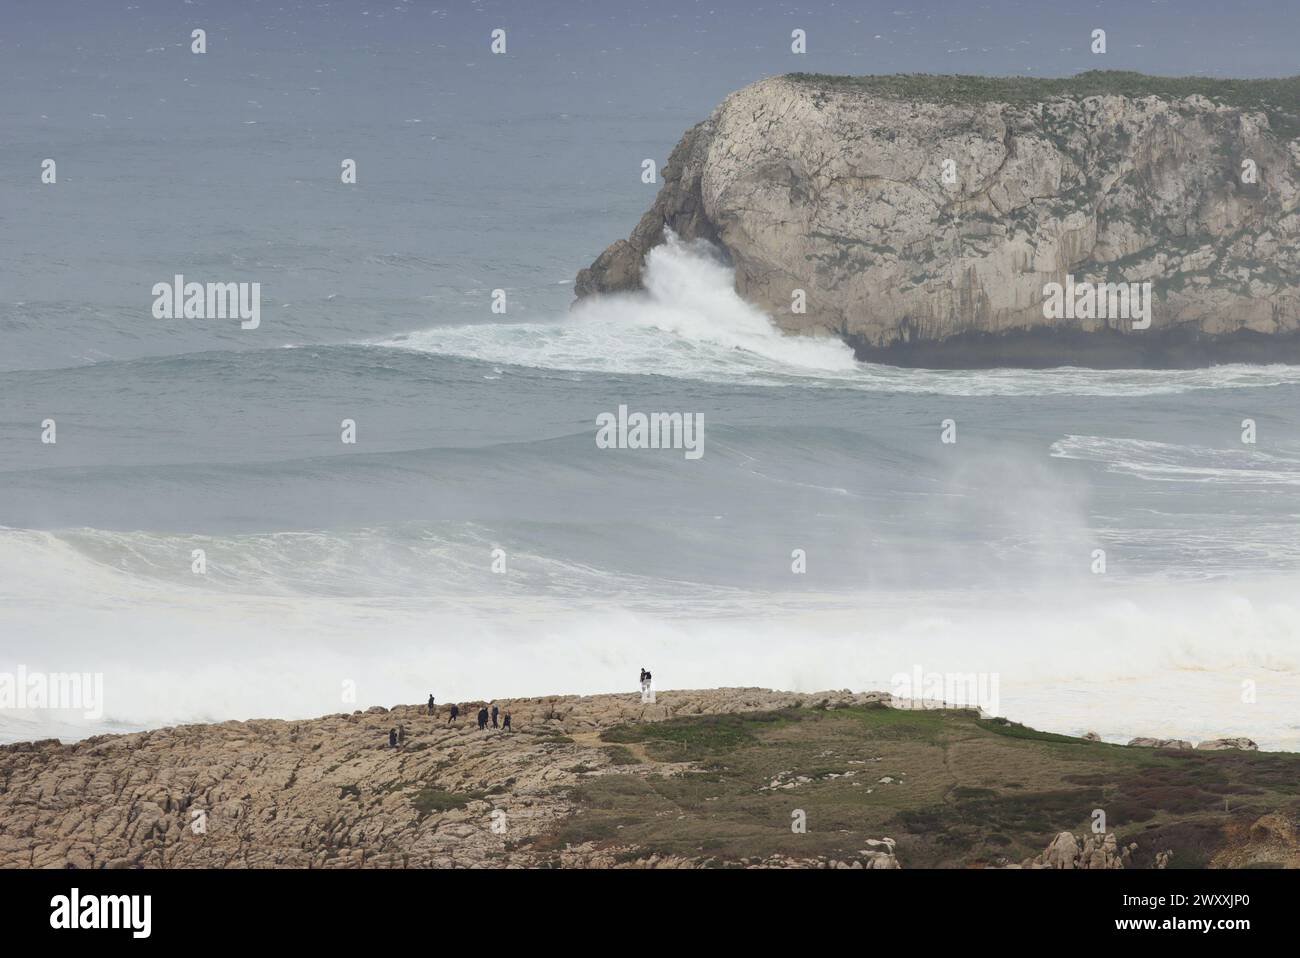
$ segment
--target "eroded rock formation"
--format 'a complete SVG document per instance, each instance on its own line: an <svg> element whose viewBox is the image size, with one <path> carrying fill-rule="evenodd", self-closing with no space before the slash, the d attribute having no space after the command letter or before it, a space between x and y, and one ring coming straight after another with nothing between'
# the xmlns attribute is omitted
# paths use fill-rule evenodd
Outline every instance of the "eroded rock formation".
<svg viewBox="0 0 1300 958"><path fill-rule="evenodd" d="M1212 361L1300 359L1300 144L1293 109L1300 81L1218 81L1097 73L1064 80L1040 81L958 77L773 77L739 90L683 137L663 170L664 187L629 238L613 244L576 278L578 296L638 288L644 255L670 228L685 239L706 238L723 246L735 266L736 290L789 332L841 336L866 360L940 366L1087 364L1101 366L1194 365ZM1151 284L1150 327L1128 317L1046 318L1045 288L1078 284ZM795 290L803 290L807 310L797 312Z"/></svg>
<svg viewBox="0 0 1300 958"><path fill-rule="evenodd" d="M176 727L118 736L99 736L66 746L54 740L0 747L0 868L27 867L475 867L536 866L698 867L704 859L645 854L587 844L544 850L531 844L574 810L568 790L593 774L666 775L681 770L659 762L616 767L598 732L622 723L784 708L822 708L888 702L888 693L786 693L755 689L660 692L656 704L642 704L638 695L554 696L497 702L511 713L516 732L479 732L472 718L480 703L463 703L460 724L448 726L445 705L431 717L423 706L379 707L305 721L265 720ZM891 844L868 847L843 867L897 868ZM827 862L795 860L777 855L750 867L833 867ZM402 748L388 748L389 730L401 724L406 732Z"/></svg>

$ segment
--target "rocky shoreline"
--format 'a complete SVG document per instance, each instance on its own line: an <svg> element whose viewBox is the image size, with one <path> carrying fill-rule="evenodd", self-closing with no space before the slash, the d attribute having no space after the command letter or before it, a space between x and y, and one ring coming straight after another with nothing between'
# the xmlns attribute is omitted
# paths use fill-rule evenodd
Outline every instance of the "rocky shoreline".
<svg viewBox="0 0 1300 958"><path fill-rule="evenodd" d="M1063 837L1104 793L1118 822L1165 820L1161 799L1183 815L1205 796L1229 808L1239 794L1268 794L1225 813L1223 852L1251 858L1257 844L1280 861L1300 864L1291 811L1273 800L1274 778L1293 782L1300 758L1252 753L1246 738L1199 744L1138 739L1132 748L1042 733L966 711L895 708L888 693L785 693L755 688L661 692L653 705L636 695L550 696L497 702L514 718L515 731L478 730L471 719L449 724L446 706L377 707L305 721L261 720L175 727L64 744L51 740L0 747L0 868L686 867L692 866L889 868L952 865L951 848L965 848L961 862L992 867L1125 867L1136 852L1148 868L1190 852L1178 847L1183 824L1161 825L1154 834ZM1102 763L1102 790L1080 776L1081 758ZM975 848L964 822L974 815L992 846ZM1031 787L1050 813L1023 811ZM1154 786L1131 771L1150 756ZM1187 775L1170 777L1169 763L1187 763ZM401 726L403 744L389 748L389 732ZM805 834L789 824L801 813L809 818ZM470 716L480 703L461 703L462 716ZM949 823L953 802L968 809Z"/></svg>

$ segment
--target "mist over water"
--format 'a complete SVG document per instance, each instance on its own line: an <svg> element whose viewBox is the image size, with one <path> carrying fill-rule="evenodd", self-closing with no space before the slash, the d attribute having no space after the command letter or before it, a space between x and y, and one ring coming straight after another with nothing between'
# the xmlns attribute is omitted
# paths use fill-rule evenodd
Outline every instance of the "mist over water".
<svg viewBox="0 0 1300 958"><path fill-rule="evenodd" d="M912 670L998 673L1002 713L1044 729L1108 737L1249 735L1266 748L1300 748L1300 421L1300 367L1231 365L1198 370L912 370L857 363L839 341L788 338L735 294L730 268L707 246L671 241L650 253L644 292L571 303L574 272L634 224L655 193L635 179L641 157L660 157L726 93L773 70L771 32L738 14L724 37L695 5L663 3L631 47L600 18L520 14L517 54L493 63L456 52L483 41L500 8L443 15L416 9L223 13L206 60L187 54L188 16L150 2L111 14L118 45L81 44L86 67L56 76L47 67L81 21L0 35L0 110L12 156L60 158L59 186L43 188L25 167L7 181L0 258L0 670L103 671L106 716L0 710L0 741L230 718L311 716L375 704L634 689L635 669L652 668L659 687L890 688L892 675ZM810 71L1004 72L1005 51L947 53L922 18L881 11L893 20L869 58L843 25L810 13ZM151 319L149 288L179 272L194 280L262 282L262 325ZM687 462L677 450L598 450L595 418L619 408L704 415L704 457ZM1022 57L1044 56L1039 71L1089 68L1060 58L1054 24L1026 25ZM1295 40L1270 29L1276 63L1260 56L1258 72L1287 72ZM1180 62L1127 63L1118 49L1112 67L1194 72ZM341 156L358 159L357 188L337 184ZM41 444L39 423L58 420L58 444ZM487 309L494 288L508 292L507 316ZM357 421L357 445L339 443L342 419ZM939 443L942 420L957 421L957 445ZM1241 443L1242 419L1257 421L1259 442ZM205 550L208 574L191 573L192 550ZM807 574L791 573L792 550L807 552ZM1106 550L1106 574L1091 572L1093 549ZM506 552L508 575L490 571L496 548ZM342 682L356 683L356 704L341 701ZM951 12L951 29L979 33Z"/></svg>

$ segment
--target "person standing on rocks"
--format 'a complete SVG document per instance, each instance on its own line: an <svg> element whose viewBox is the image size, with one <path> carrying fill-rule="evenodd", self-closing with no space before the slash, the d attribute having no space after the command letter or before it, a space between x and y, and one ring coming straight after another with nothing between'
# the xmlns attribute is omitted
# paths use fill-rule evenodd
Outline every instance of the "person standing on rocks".
<svg viewBox="0 0 1300 958"><path fill-rule="evenodd" d="M390 729L389 738L389 744L390 748L396 748L398 741L397 729Z"/></svg>
<svg viewBox="0 0 1300 958"><path fill-rule="evenodd" d="M511 715L508 710L504 712L503 721L503 731L512 731L511 720Z"/></svg>
<svg viewBox="0 0 1300 958"><path fill-rule="evenodd" d="M450 707L447 725L450 725L458 721L459 717L459 706L453 703Z"/></svg>
<svg viewBox="0 0 1300 958"><path fill-rule="evenodd" d="M428 715L433 716L435 709L435 701L432 692L429 696L427 705Z"/></svg>
<svg viewBox="0 0 1300 958"><path fill-rule="evenodd" d="M494 703L491 709L491 724L493 728L499 728L498 721L499 709Z"/></svg>
<svg viewBox="0 0 1300 958"><path fill-rule="evenodd" d="M480 708L477 717L479 730L485 730L488 720L488 711L485 705Z"/></svg>

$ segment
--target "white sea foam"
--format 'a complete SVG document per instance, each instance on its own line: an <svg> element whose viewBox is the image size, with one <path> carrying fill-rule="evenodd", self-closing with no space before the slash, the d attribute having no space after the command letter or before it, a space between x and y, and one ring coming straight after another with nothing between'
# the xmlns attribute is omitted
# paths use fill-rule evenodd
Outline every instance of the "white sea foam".
<svg viewBox="0 0 1300 958"><path fill-rule="evenodd" d="M1237 484L1244 485L1300 485L1300 450L1292 452L1294 445L1283 444L1272 451L1247 444L1222 448L1175 444L1130 438L1069 435L1051 445L1051 455L1056 458L1104 463L1109 471L1152 481Z"/></svg>
<svg viewBox="0 0 1300 958"><path fill-rule="evenodd" d="M686 244L670 234L666 243L647 254L644 293L603 296L582 301L563 322L501 323L435 327L379 344L521 366L628 374L655 373L672 376L729 379L739 376L814 376L852 373L856 368L851 350L838 339L784 336L761 311L742 300L733 290L731 270L704 244Z"/></svg>

